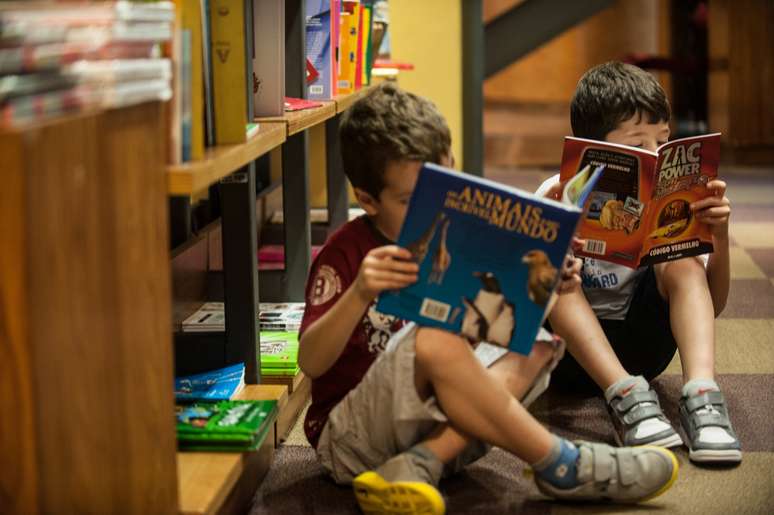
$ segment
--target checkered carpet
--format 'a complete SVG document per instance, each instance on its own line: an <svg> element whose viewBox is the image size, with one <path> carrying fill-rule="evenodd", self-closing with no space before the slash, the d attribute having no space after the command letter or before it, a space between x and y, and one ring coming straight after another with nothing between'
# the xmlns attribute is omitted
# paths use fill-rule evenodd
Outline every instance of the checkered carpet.
<svg viewBox="0 0 774 515"><path fill-rule="evenodd" d="M685 448L677 451L681 467L677 483L662 496L638 506L575 505L551 502L540 496L529 478L523 477L524 463L497 448L457 477L442 482L441 489L447 501L447 513L510 513L555 515L582 513L769 514L774 511L774 169L736 168L723 170L732 204L731 229L732 284L728 305L717 322L716 333L718 381L728 401L729 410L744 451L742 464L734 468L702 467L690 464ZM350 489L337 486L324 477L298 426L277 453L272 467L259 490L252 514L359 513ZM614 443L612 429L601 399L575 399L550 392L534 404L533 414L562 436ZM680 364L677 356L665 373L654 382L667 416L677 423L677 405L681 384ZM506 169L487 170L487 177L533 191L548 174L540 171L515 173Z"/></svg>

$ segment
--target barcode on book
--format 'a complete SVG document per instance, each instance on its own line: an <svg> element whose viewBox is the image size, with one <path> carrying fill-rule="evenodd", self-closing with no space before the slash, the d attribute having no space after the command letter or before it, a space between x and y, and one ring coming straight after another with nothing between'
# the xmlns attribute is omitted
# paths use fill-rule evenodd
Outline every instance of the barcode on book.
<svg viewBox="0 0 774 515"><path fill-rule="evenodd" d="M322 85L313 85L309 87L309 90L310 94L319 95L323 94L324 92L324 86Z"/></svg>
<svg viewBox="0 0 774 515"><path fill-rule="evenodd" d="M441 322L446 322L448 318L451 306L448 304L427 298L425 298L422 303L420 310L420 315Z"/></svg>
<svg viewBox="0 0 774 515"><path fill-rule="evenodd" d="M596 240L586 239L583 250L590 254L600 255L604 255L606 251L606 242L603 240Z"/></svg>

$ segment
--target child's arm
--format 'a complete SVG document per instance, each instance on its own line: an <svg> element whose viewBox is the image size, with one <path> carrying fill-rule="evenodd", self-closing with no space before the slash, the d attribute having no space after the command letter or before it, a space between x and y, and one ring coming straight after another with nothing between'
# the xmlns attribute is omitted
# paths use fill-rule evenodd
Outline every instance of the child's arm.
<svg viewBox="0 0 774 515"><path fill-rule="evenodd" d="M707 279L716 317L723 311L726 304L730 285L730 266L728 224L731 210L729 199L725 196L726 182L719 180L714 180L707 183L707 188L713 191L713 195L692 204L691 208L695 214L697 220L709 226L713 236L714 252L710 254L707 266Z"/></svg>
<svg viewBox="0 0 774 515"><path fill-rule="evenodd" d="M393 244L373 249L366 255L361 264L356 279L327 312L311 324L304 332L299 343L298 364L307 376L315 378L323 374L335 363L355 329L360 322L366 309L381 291L405 287L417 281L418 265L410 260L411 256L409 251Z"/></svg>

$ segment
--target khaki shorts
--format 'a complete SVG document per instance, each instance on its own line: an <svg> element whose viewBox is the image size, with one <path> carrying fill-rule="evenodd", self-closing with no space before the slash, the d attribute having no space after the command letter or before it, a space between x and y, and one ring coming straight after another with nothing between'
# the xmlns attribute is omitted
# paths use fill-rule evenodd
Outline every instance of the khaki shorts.
<svg viewBox="0 0 774 515"><path fill-rule="evenodd" d="M317 450L319 460L337 483L348 484L360 473L377 468L390 458L407 450L427 437L437 426L448 420L433 396L422 402L417 393L414 384L415 340L417 325L408 324L393 336L385 350L372 365L356 388L334 407L321 434ZM446 465L444 476L453 473L486 454L490 447L482 442L474 442L452 463ZM485 366L489 366L508 351L480 345L482 352L477 349L476 354Z"/></svg>

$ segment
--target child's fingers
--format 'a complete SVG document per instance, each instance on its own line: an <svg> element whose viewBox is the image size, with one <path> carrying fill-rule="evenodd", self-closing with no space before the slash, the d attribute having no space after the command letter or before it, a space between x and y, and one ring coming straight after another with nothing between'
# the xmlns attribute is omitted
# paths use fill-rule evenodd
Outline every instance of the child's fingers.
<svg viewBox="0 0 774 515"><path fill-rule="evenodd" d="M583 249L587 241L576 236L573 236L572 240L571 247L574 252L577 252Z"/></svg>
<svg viewBox="0 0 774 515"><path fill-rule="evenodd" d="M381 259L389 257L408 260L412 257L411 253L406 249L395 245L385 245L387 246L378 247L369 251L368 255Z"/></svg>
<svg viewBox="0 0 774 515"><path fill-rule="evenodd" d="M549 198L556 200L561 199L561 195L563 190L563 183L556 183L549 188L544 194L544 197Z"/></svg>
<svg viewBox="0 0 774 515"><path fill-rule="evenodd" d="M705 209L709 207L721 206L725 206L730 207L730 200L726 197L718 197L715 196L702 199L695 202L691 203L690 207L692 211L697 212Z"/></svg>
<svg viewBox="0 0 774 515"><path fill-rule="evenodd" d="M723 181L718 179L715 179L707 183L706 188L713 191L714 196L719 197L723 197L727 188L727 184Z"/></svg>

